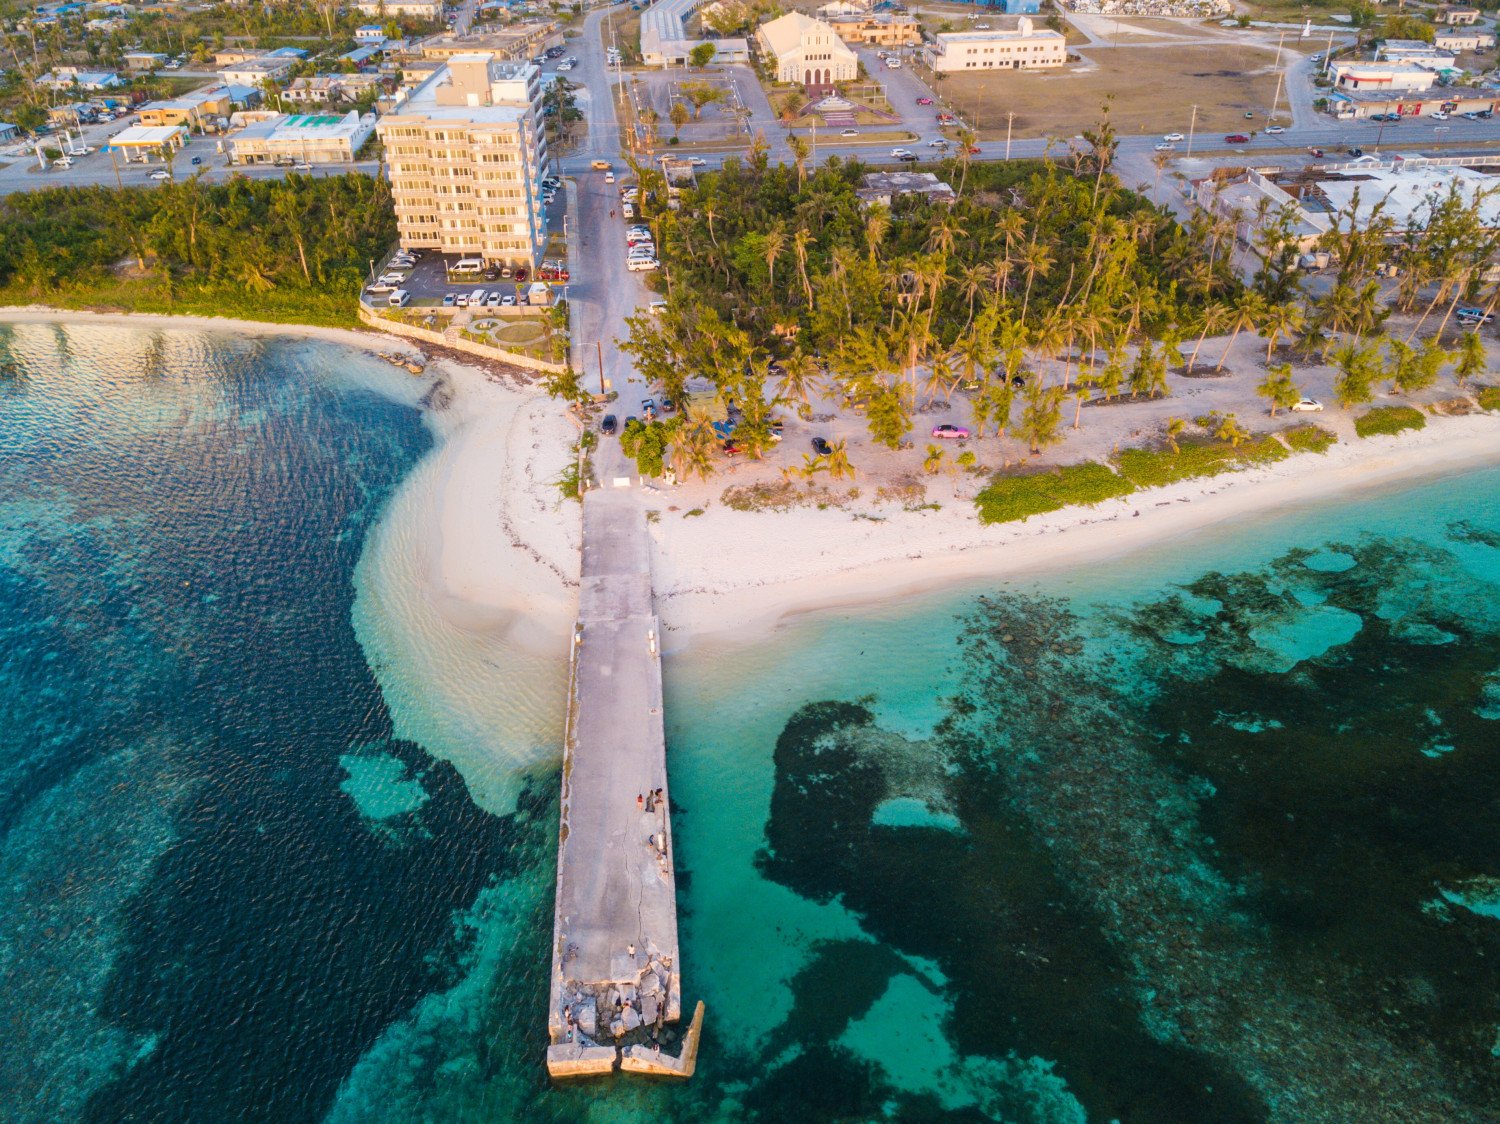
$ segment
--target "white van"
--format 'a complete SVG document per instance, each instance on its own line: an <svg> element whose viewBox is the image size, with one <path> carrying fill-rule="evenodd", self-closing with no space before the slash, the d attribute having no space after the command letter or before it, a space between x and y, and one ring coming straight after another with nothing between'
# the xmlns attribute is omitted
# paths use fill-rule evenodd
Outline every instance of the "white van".
<svg viewBox="0 0 1500 1124"><path fill-rule="evenodd" d="M469 307L482 306L486 295L486 290L481 288L473 291L469 297Z"/></svg>
<svg viewBox="0 0 1500 1124"><path fill-rule="evenodd" d="M410 296L408 291L403 289L398 289L391 293L388 299L389 305L395 307L406 306L409 302Z"/></svg>
<svg viewBox="0 0 1500 1124"><path fill-rule="evenodd" d="M483 259L462 259L448 267L449 274L481 274L486 266Z"/></svg>

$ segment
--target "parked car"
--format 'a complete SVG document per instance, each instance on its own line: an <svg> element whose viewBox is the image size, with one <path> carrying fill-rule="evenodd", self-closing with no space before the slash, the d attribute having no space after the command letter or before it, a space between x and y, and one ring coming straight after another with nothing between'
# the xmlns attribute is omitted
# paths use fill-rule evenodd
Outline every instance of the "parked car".
<svg viewBox="0 0 1500 1124"><path fill-rule="evenodd" d="M401 285L406 279L406 274L402 272L389 272L381 275L378 279L378 283L384 284Z"/></svg>
<svg viewBox="0 0 1500 1124"><path fill-rule="evenodd" d="M1225 143L1236 144L1250 143L1250 137L1243 134L1231 134L1224 137Z"/></svg>
<svg viewBox="0 0 1500 1124"><path fill-rule="evenodd" d="M617 419L615 414L606 414L602 419L600 425L601 432L608 435L614 434L617 429Z"/></svg>
<svg viewBox="0 0 1500 1124"><path fill-rule="evenodd" d="M393 284L378 281L366 287L366 292L373 295L380 295L387 294L396 290L397 286Z"/></svg>
<svg viewBox="0 0 1500 1124"><path fill-rule="evenodd" d="M610 184L615 183L615 176L612 170L610 171L606 171L604 175L604 182Z"/></svg>
<svg viewBox="0 0 1500 1124"><path fill-rule="evenodd" d="M468 308L470 301L469 293L459 293L454 300L456 307L463 308ZM445 298L445 305L449 303L448 298Z"/></svg>
<svg viewBox="0 0 1500 1124"><path fill-rule="evenodd" d="M518 283L525 283L529 275L529 270L524 266L518 266L513 273L513 280Z"/></svg>
<svg viewBox="0 0 1500 1124"><path fill-rule="evenodd" d="M500 305L507 307L511 307L517 305L517 299L515 293L507 293L500 296Z"/></svg>
<svg viewBox="0 0 1500 1124"><path fill-rule="evenodd" d="M1455 309L1455 317L1462 323L1482 324L1491 322L1493 318L1492 314L1488 314L1481 308L1469 306Z"/></svg>
<svg viewBox="0 0 1500 1124"><path fill-rule="evenodd" d="M484 302L486 307L498 307L501 303L501 294L497 291L491 293L486 297Z"/></svg>
<svg viewBox="0 0 1500 1124"><path fill-rule="evenodd" d="M688 163L694 167L708 167L708 161L704 158L696 156L693 156L688 158Z"/></svg>
<svg viewBox="0 0 1500 1124"><path fill-rule="evenodd" d="M812 437L811 444L815 454L819 456L829 456L832 452L832 448L828 441L822 437Z"/></svg>
<svg viewBox="0 0 1500 1124"><path fill-rule="evenodd" d="M194 166L198 166L202 164L202 157L198 156L191 157L191 164Z"/></svg>
<svg viewBox="0 0 1500 1124"><path fill-rule="evenodd" d="M1323 411L1324 407L1322 403L1314 399L1303 397L1296 403L1292 405L1291 410L1295 412L1319 412Z"/></svg>
<svg viewBox="0 0 1500 1124"><path fill-rule="evenodd" d="M627 261L627 270L632 272L653 271L660 267L656 259L647 257L648 258L637 258Z"/></svg>
<svg viewBox="0 0 1500 1124"><path fill-rule="evenodd" d="M450 293L443 296L441 303L443 307L454 307L456 303L456 296Z"/></svg>
<svg viewBox="0 0 1500 1124"><path fill-rule="evenodd" d="M64 155L53 161L53 167L68 168L73 166L73 161L70 156Z"/></svg>
<svg viewBox="0 0 1500 1124"><path fill-rule="evenodd" d="M410 295L408 291L403 289L397 289L388 296L388 303L393 307L399 307L404 306L409 303Z"/></svg>
<svg viewBox="0 0 1500 1124"><path fill-rule="evenodd" d="M970 435L970 430L964 427L948 423L944 423L933 427L931 434L932 438L947 439L967 439Z"/></svg>
<svg viewBox="0 0 1500 1124"><path fill-rule="evenodd" d="M916 104L922 106L929 106L935 103L932 98L923 96L917 99Z"/></svg>
<svg viewBox="0 0 1500 1124"><path fill-rule="evenodd" d="M312 166L310 163L302 162L294 165L293 170L297 172L308 173L312 172Z"/></svg>

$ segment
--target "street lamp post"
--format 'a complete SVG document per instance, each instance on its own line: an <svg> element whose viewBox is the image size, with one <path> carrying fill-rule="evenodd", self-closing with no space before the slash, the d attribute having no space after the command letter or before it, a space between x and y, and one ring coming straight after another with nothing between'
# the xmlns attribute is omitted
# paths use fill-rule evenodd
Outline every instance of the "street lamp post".
<svg viewBox="0 0 1500 1124"><path fill-rule="evenodd" d="M1192 152L1192 147L1195 131L1197 106L1195 103L1192 107L1192 113L1186 151L1185 155L1190 157Z"/></svg>
<svg viewBox="0 0 1500 1124"><path fill-rule="evenodd" d="M1007 113L1007 132L1006 143L1005 158L1008 162L1011 157L1011 145L1013 120L1015 113L1012 111Z"/></svg>

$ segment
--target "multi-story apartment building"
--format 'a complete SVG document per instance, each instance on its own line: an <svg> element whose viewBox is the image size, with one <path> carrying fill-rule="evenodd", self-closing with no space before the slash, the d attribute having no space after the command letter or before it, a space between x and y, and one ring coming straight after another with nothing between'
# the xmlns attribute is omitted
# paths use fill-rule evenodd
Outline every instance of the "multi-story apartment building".
<svg viewBox="0 0 1500 1124"><path fill-rule="evenodd" d="M548 155L540 111L542 94L539 68L528 62L496 62L488 52L454 56L381 119L377 128L384 147L402 247L433 249L493 263L536 265L547 234L539 184Z"/></svg>

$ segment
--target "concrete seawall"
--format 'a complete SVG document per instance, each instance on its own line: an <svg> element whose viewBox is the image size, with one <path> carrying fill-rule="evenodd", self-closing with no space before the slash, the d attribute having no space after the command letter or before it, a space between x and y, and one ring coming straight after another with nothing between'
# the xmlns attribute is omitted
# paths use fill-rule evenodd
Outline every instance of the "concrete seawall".
<svg viewBox="0 0 1500 1124"><path fill-rule="evenodd" d="M681 994L673 847L666 772L658 621L654 612L645 517L636 497L627 491L594 490L585 495L579 615L575 633L563 773L549 1025L548 1069L555 1079L595 1075L619 1068L682 1078L691 1074L702 1014L700 1005L680 1059L655 1049L665 1027L681 1019Z"/></svg>

